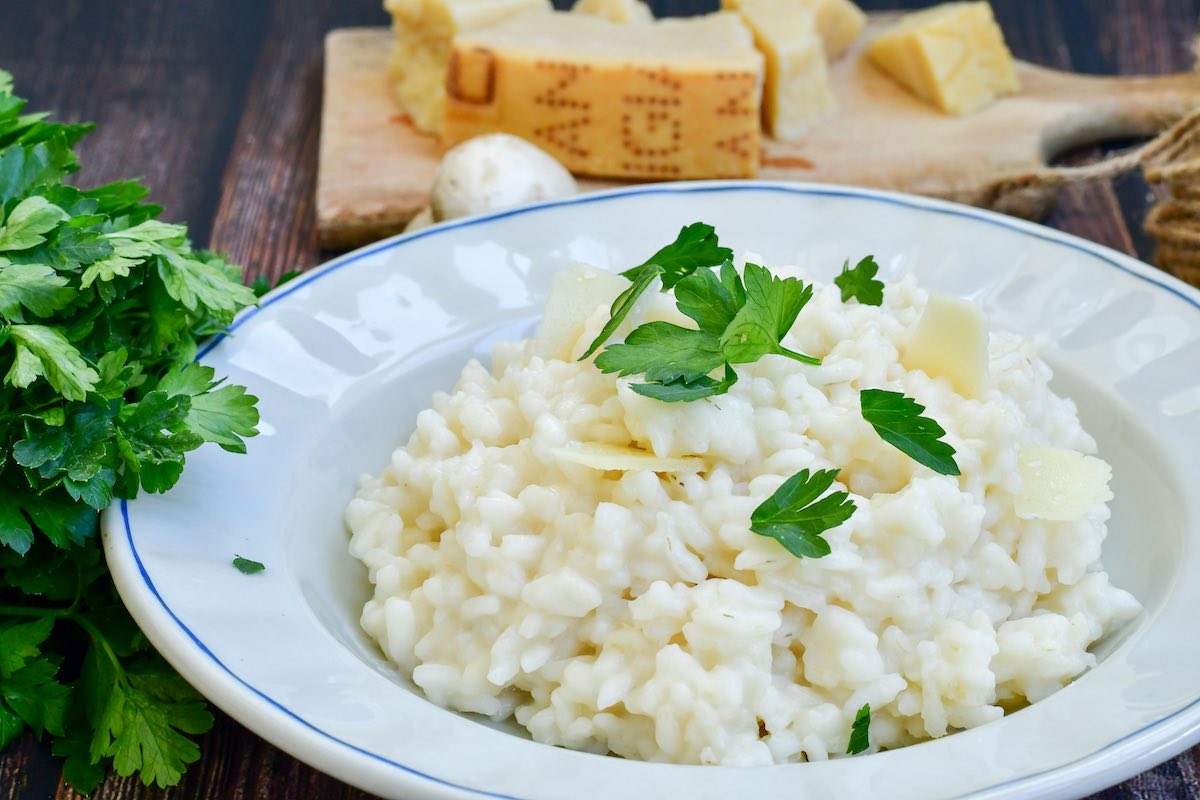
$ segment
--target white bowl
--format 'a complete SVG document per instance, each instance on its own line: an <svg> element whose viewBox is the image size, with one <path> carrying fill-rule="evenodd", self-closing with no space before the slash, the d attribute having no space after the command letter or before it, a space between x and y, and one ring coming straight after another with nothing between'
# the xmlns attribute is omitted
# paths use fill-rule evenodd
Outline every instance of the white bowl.
<svg viewBox="0 0 1200 800"><path fill-rule="evenodd" d="M640 187L568 199L422 230L341 257L274 292L201 353L201 360L261 397L262 433L241 457L208 447L191 456L183 480L171 493L120 504L104 516L106 554L122 597L151 641L183 675L218 706L284 750L342 780L388 797L421 798L704 798L945 797L1080 797L1159 763L1200 739L1200 563L1196 489L1200 482L1200 293L1131 258L1059 232L968 207L881 192L810 185L723 182ZM379 471L436 389L449 389L469 355L486 357L491 341L532 332L553 273L575 260L620 269L637 263L689 222L714 223L724 244L761 253L768 263L798 263L829 280L849 254L875 253L885 280L912 271L927 288L971 298L986 308L995 326L1045 338L1057 390L1072 397L1114 471L1115 502L1104 559L1115 583L1138 596L1146 612L1100 648L1101 663L1063 691L992 724L904 749L834 761L756 768L693 767L637 762L543 746L509 729L435 707L387 662L357 625L368 590L364 569L348 555L342 512L362 472ZM245 577L229 564L235 553L267 563L266 573Z"/></svg>

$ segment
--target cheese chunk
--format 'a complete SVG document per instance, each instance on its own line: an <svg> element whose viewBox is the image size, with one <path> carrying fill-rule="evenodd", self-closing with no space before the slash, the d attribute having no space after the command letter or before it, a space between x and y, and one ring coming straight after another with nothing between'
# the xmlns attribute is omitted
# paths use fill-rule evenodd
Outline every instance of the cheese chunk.
<svg viewBox="0 0 1200 800"><path fill-rule="evenodd" d="M448 76L444 140L449 145L486 132L500 131L517 135L545 149L574 173L598 176L655 179L749 177L757 172L760 141L759 109L763 64L749 32L735 14L718 13L700 17L661 20L645 25L618 25L583 13L530 14L455 38Z"/></svg>
<svg viewBox="0 0 1200 800"><path fill-rule="evenodd" d="M999 97L1016 93L1020 89L1014 62L988 2L957 2L938 6L906 16L901 22L872 41L867 51L870 58L884 71L919 97L952 114L966 114L983 108Z"/></svg>
<svg viewBox="0 0 1200 800"><path fill-rule="evenodd" d="M851 0L789 0L784 4L794 13L806 13L813 18L817 31L823 41L825 54L828 59L832 60L841 56L860 35L866 23L866 16ZM722 7L729 10L740 10L746 0L722 0Z"/></svg>
<svg viewBox="0 0 1200 800"><path fill-rule="evenodd" d="M756 45L765 58L765 80L763 92L763 123L768 134L777 139L797 139L814 123L832 114L837 107L830 85L823 43L811 14L796 11L796 0L738 0L739 11L744 21L753 32Z"/></svg>
<svg viewBox="0 0 1200 800"><path fill-rule="evenodd" d="M1054 447L1023 445L1018 452L1018 467L1022 482L1022 491L1014 498L1014 510L1019 518L1061 521L1076 521L1083 518L1094 509L1112 499L1113 495L1109 487L1112 471L1110 465L1101 459L1066 449Z"/></svg>
<svg viewBox="0 0 1200 800"><path fill-rule="evenodd" d="M576 347L590 317L600 307L607 309L617 295L629 286L629 281L614 273L577 263L569 269L557 273L553 278L542 321L535 339L535 352L545 358L573 360Z"/></svg>
<svg viewBox="0 0 1200 800"><path fill-rule="evenodd" d="M593 15L620 24L632 24L649 23L655 19L650 7L640 0L579 0L571 8L572 12Z"/></svg>
<svg viewBox="0 0 1200 800"><path fill-rule="evenodd" d="M931 377L945 377L960 396L971 399L979 398L986 389L988 378L988 321L976 306L968 301L946 295L930 294L924 311L903 351L902 362L908 370L922 370Z"/></svg>
<svg viewBox="0 0 1200 800"><path fill-rule="evenodd" d="M631 447L592 442L578 442L563 448L554 449L553 454L558 460L602 471L633 471L646 470L656 472L701 472L705 466L703 460L697 457L659 457L649 452Z"/></svg>
<svg viewBox="0 0 1200 800"><path fill-rule="evenodd" d="M550 0L385 0L384 6L392 15L396 42L391 57L390 76L393 92L399 104L408 114L417 128L428 133L439 133L444 113L446 69L449 61L452 38L456 33L490 25L520 13L539 10L549 12L552 8Z"/></svg>

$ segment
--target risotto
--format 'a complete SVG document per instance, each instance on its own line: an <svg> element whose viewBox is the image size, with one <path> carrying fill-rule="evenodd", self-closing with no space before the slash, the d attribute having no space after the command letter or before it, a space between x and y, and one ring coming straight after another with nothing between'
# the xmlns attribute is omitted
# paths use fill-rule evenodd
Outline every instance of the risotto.
<svg viewBox="0 0 1200 800"><path fill-rule="evenodd" d="M845 301L834 285L818 285L783 344L821 359L819 366L772 354L736 367L738 380L723 394L685 403L664 402L635 392L638 376L616 377L579 358L609 317L609 305L626 280L579 268L533 339L495 345L491 367L470 361L452 392L438 394L379 476L365 478L347 511L351 553L366 565L375 594L362 611L362 627L432 701L447 708L518 721L538 742L640 759L693 764L761 765L844 755L856 717L869 707L869 749L893 748L987 723L1061 688L1096 662L1088 647L1140 611L1135 598L1110 584L1101 562L1109 469L1098 458L1072 403L1049 390L1051 373L1032 342L984 328L978 371L984 383L973 393L913 349L933 300L909 278L889 283L880 306ZM849 518L823 532L829 555L799 558L774 539L751 530L751 516L793 473L838 469L835 485L855 506ZM868 388L904 393L941 425L961 475L939 474L886 441L864 417L859 394ZM690 325L668 293L652 291L639 299L613 341L651 319ZM969 338L942 331L947 358Z"/></svg>

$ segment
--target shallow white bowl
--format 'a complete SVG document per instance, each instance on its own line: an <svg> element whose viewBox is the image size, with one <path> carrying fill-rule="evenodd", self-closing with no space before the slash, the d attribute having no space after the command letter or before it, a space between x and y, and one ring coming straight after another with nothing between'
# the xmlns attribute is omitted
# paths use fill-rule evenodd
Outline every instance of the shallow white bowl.
<svg viewBox="0 0 1200 800"><path fill-rule="evenodd" d="M340 779L391 798L653 799L662 798L1014 798L1082 796L1161 762L1200 739L1200 555L1196 488L1200 478L1200 293L1131 258L1059 232L963 206L873 191L818 186L723 182L643 187L585 196L452 223L386 241L337 259L273 293L202 352L201 359L261 397L262 432L242 458L208 447L193 455L181 484L168 494L120 504L104 516L105 548L120 594L152 642L190 682L224 710L284 750ZM875 253L885 280L912 271L927 288L971 298L986 309L996 327L1044 337L1058 392L1071 395L1113 469L1115 498L1105 559L1115 584L1132 590L1146 612L1099 649L1101 664L1060 693L1000 721L915 747L855 758L763 768L693 767L643 763L552 748L430 704L384 660L356 623L368 592L365 571L347 555L342 513L361 473L380 469L435 390L450 388L469 355L486 356L493 339L522 337L534 329L552 274L575 260L620 269L640 262L689 222L714 223L725 245L761 253L769 263L797 263L830 280L847 257ZM229 565L235 553L267 563L266 573L245 577Z"/></svg>

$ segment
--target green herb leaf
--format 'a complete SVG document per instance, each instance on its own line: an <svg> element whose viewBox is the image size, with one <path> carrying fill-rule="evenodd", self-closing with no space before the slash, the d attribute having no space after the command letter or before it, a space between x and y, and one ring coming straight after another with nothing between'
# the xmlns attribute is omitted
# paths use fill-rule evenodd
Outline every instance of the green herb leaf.
<svg viewBox="0 0 1200 800"><path fill-rule="evenodd" d="M0 315L13 320L21 307L38 316L45 317L67 306L77 293L68 286L68 280L55 272L51 267L38 264L14 264L0 257Z"/></svg>
<svg viewBox="0 0 1200 800"><path fill-rule="evenodd" d="M656 321L640 326L632 331L623 344L610 345L596 359L596 367L606 373L617 373L620 377L643 372L647 381L659 383L681 382L693 382L721 367L725 361L717 337L704 331L687 329L668 322Z"/></svg>
<svg viewBox="0 0 1200 800"><path fill-rule="evenodd" d="M852 516L856 508L845 491L837 491L821 497L832 485L838 474L838 470L824 470L811 473L805 468L784 482L774 494L755 509L751 517L751 530L755 533L775 539L789 552L798 557L818 558L830 554L830 546L820 534L841 524Z"/></svg>
<svg viewBox="0 0 1200 800"><path fill-rule="evenodd" d="M723 334L746 301L746 294L740 277L731 262L722 265L720 278L710 270L699 270L680 281L675 288L677 307L687 316L697 322L700 330L717 337Z"/></svg>
<svg viewBox="0 0 1200 800"><path fill-rule="evenodd" d="M116 773L124 777L139 773L144 784L165 788L177 784L187 766L199 759L200 753L196 743L183 734L200 734L211 728L213 719L193 690L176 675L163 672L142 674L128 673L125 681L115 681L97 725L97 739L104 744L104 755L112 757Z"/></svg>
<svg viewBox="0 0 1200 800"><path fill-rule="evenodd" d="M25 666L27 662L39 656L42 643L48 638L53 628L53 618L45 617L31 622L21 623L11 622L0 625L0 679L9 677L14 673Z"/></svg>
<svg viewBox="0 0 1200 800"><path fill-rule="evenodd" d="M956 476L961 473L954 459L955 449L940 439L947 433L935 420L921 415L926 407L900 393L876 389L866 389L859 394L863 418L874 427L881 438L915 460L940 474Z"/></svg>
<svg viewBox="0 0 1200 800"><path fill-rule="evenodd" d="M256 406L258 398L247 394L244 387L231 385L218 388L222 382L214 379L214 369L191 361L181 369L169 373L159 382L159 390L172 395L182 395L190 398L190 405L182 426L204 441L214 443L231 452L245 453L244 437L257 436L257 427L260 417Z"/></svg>
<svg viewBox="0 0 1200 800"><path fill-rule="evenodd" d="M713 226L698 222L684 227L674 242L662 248L644 263L620 274L631 281L631 285L614 300L610 310L610 319L579 360L587 359L608 340L628 315L638 299L656 278L661 278L663 291L668 291L689 275L702 268L720 265L732 258L732 250L720 246Z"/></svg>
<svg viewBox="0 0 1200 800"><path fill-rule="evenodd" d="M871 709L869 704L864 704L858 711L853 722L847 751L847 755L854 755L865 751L870 748L869 731L871 719Z"/></svg>
<svg viewBox="0 0 1200 800"><path fill-rule="evenodd" d="M846 304L851 299L857 299L859 303L866 305L882 306L884 283L874 279L880 268L870 254L857 263L853 269L849 268L849 260L845 262L841 273L833 281L841 289L841 301Z"/></svg>
<svg viewBox="0 0 1200 800"><path fill-rule="evenodd" d="M18 504L16 496L0 485L0 552L4 546L20 554L25 554L33 544L34 538L32 526Z"/></svg>
<svg viewBox="0 0 1200 800"><path fill-rule="evenodd" d="M724 377L720 382L706 375L689 382L678 380L665 383L652 383L632 384L630 388L636 393L665 402L690 402L726 393L738 379L736 373L730 365L726 364Z"/></svg>
<svg viewBox="0 0 1200 800"><path fill-rule="evenodd" d="M17 388L29 387L38 377L44 377L56 391L68 400L82 401L99 380L99 376L86 362L77 348L71 344L59 329L40 325L12 325L8 332L16 348L15 360L6 377L6 382Z"/></svg>
<svg viewBox="0 0 1200 800"><path fill-rule="evenodd" d="M44 655L31 660L9 675L0 678L0 700L39 737L46 731L61 736L70 688L57 681L58 661Z"/></svg>
<svg viewBox="0 0 1200 800"><path fill-rule="evenodd" d="M681 280L699 268L717 266L732 259L733 253L730 248L720 247L718 237L713 226L699 222L683 227L674 242L662 248L643 264L620 273L632 281L645 269L652 266L662 271L663 291L670 290Z"/></svg>
<svg viewBox="0 0 1200 800"><path fill-rule="evenodd" d="M233 566L245 575L250 575L262 572L266 569L266 565L260 562L244 558L236 554L232 562Z"/></svg>
<svg viewBox="0 0 1200 800"><path fill-rule="evenodd" d="M48 201L43 197L34 195L23 200L15 206L0 228L0 251L13 251L30 249L46 241L45 234L53 230L69 216L64 210Z"/></svg>
<svg viewBox="0 0 1200 800"><path fill-rule="evenodd" d="M768 354L784 355L803 363L820 365L820 359L794 352L781 346L781 340L791 328L803 307L812 297L813 287L793 278L780 279L761 266L747 263L744 271L745 301L721 336L721 347L729 363L751 363Z"/></svg>

